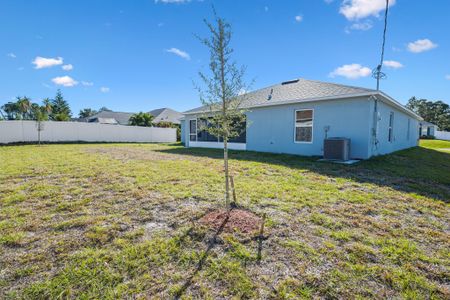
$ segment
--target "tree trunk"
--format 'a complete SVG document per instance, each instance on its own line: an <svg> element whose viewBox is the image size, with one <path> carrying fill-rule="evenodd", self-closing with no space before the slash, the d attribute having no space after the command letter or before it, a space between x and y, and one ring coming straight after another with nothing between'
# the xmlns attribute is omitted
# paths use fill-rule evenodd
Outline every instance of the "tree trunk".
<svg viewBox="0 0 450 300"><path fill-rule="evenodd" d="M229 181L229 177L228 158L228 151L227 138L224 138L224 161L225 181L225 195L226 205L226 209L229 209L230 207L230 200Z"/></svg>

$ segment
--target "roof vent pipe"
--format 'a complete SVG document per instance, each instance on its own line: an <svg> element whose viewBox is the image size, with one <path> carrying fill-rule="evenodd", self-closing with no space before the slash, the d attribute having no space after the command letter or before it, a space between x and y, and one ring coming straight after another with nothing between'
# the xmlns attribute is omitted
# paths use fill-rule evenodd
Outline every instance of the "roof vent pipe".
<svg viewBox="0 0 450 300"><path fill-rule="evenodd" d="M270 101L272 98L273 92L273 88L272 88L269 95L268 96L267 100Z"/></svg>
<svg viewBox="0 0 450 300"><path fill-rule="evenodd" d="M291 84L299 82L299 79L295 79L295 80L286 81L281 83L283 85Z"/></svg>

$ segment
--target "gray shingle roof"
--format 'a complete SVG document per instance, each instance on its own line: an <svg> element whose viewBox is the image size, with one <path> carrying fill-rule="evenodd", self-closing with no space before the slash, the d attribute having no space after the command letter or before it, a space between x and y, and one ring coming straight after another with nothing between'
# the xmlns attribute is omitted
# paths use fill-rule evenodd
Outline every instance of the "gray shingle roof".
<svg viewBox="0 0 450 300"><path fill-rule="evenodd" d="M420 124L422 126L438 126L434 124L429 122L423 121L421 121Z"/></svg>
<svg viewBox="0 0 450 300"><path fill-rule="evenodd" d="M120 123L114 118L92 118L94 119L90 119L89 122L92 122L104 124L113 124L115 125Z"/></svg>
<svg viewBox="0 0 450 300"><path fill-rule="evenodd" d="M363 88L324 82L302 79L298 79L264 88L248 93L242 96L241 108L249 108L261 106L281 104L287 102L304 102L316 99L350 96L355 96L360 94L375 93L376 91L372 89ZM204 112L208 109L204 106L203 106L184 112L187 114L199 112Z"/></svg>
<svg viewBox="0 0 450 300"><path fill-rule="evenodd" d="M115 119L119 124L124 125L128 125L130 117L135 113L120 112L108 111L102 111L88 118L88 122L89 121L93 119Z"/></svg>
<svg viewBox="0 0 450 300"><path fill-rule="evenodd" d="M161 109L156 109L149 112L149 114L153 115L154 117L153 123L164 122L170 122L174 124L180 124L180 119L184 116L180 113L169 108L159 108Z"/></svg>

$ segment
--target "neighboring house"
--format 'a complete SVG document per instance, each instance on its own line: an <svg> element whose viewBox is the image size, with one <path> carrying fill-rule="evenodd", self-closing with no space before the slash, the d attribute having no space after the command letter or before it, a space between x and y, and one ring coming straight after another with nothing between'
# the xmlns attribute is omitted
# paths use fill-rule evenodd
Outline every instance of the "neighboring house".
<svg viewBox="0 0 450 300"><path fill-rule="evenodd" d="M87 121L91 123L109 124L115 125L119 124L117 120L114 118L110 118L94 117L96 118L91 118Z"/></svg>
<svg viewBox="0 0 450 300"><path fill-rule="evenodd" d="M323 156L324 139L334 137L342 137L351 139L350 157L356 159L366 159L376 155L384 154L418 145L418 133L420 117L381 91L303 79L299 79L285 82L249 93L241 97L242 107L246 109L247 129L242 135L229 141L230 149L315 156ZM204 116L208 114L208 107L201 107L184 112L182 123L182 140L187 147L200 147L219 148L223 147L220 139L200 130L198 124L205 121Z"/></svg>
<svg viewBox="0 0 450 300"><path fill-rule="evenodd" d="M436 131L438 131L438 129L437 125L425 121L421 121L419 124L419 135L422 136L433 136L433 138L436 134Z"/></svg>
<svg viewBox="0 0 450 300"><path fill-rule="evenodd" d="M78 121L83 122L88 122L106 124L111 124L128 125L130 117L135 113L120 112L108 111L101 111L96 114L92 116L85 118L78 119Z"/></svg>
<svg viewBox="0 0 450 300"><path fill-rule="evenodd" d="M169 108L159 108L161 109L156 109L149 112L149 114L150 114L154 116L153 123L166 122L170 122L174 124L180 124L180 120L183 116L182 114Z"/></svg>
<svg viewBox="0 0 450 300"><path fill-rule="evenodd" d="M112 124L129 125L129 120L134 113L124 112L106 111L102 111L94 115L86 118L75 119L80 122L92 122L104 124ZM156 109L149 112L154 118L153 123L158 123L162 121L169 122L176 124L180 124L180 119L183 115L180 113L169 108L162 108Z"/></svg>

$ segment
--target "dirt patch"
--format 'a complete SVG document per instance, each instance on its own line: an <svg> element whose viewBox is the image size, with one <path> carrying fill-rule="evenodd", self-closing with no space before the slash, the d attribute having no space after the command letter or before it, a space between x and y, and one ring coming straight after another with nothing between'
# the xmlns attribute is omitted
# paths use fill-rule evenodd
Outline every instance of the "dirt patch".
<svg viewBox="0 0 450 300"><path fill-rule="evenodd" d="M131 160L140 160L163 161L173 161L186 160L195 161L210 160L207 158L197 157L190 155L169 154L156 151L152 151L146 148L120 147L90 147L85 149L85 152L95 154L108 155L114 159L120 160L124 162L127 162Z"/></svg>
<svg viewBox="0 0 450 300"><path fill-rule="evenodd" d="M207 214L199 220L199 223L213 228L217 230L222 226L226 219L229 213L229 217L224 226L222 231L229 232L233 232L237 230L243 233L253 233L259 230L261 225L262 219L253 213L245 210L239 209L233 209L229 212L224 209L213 211Z"/></svg>

